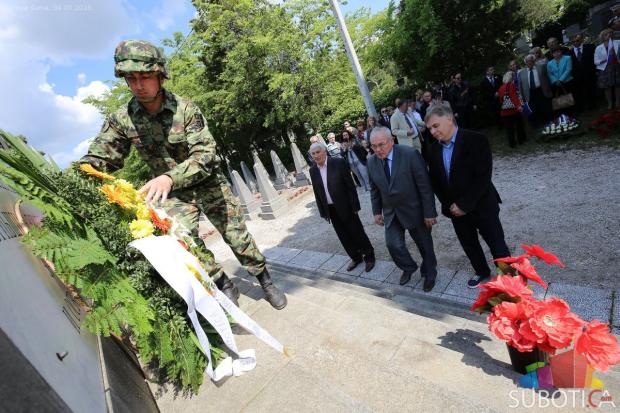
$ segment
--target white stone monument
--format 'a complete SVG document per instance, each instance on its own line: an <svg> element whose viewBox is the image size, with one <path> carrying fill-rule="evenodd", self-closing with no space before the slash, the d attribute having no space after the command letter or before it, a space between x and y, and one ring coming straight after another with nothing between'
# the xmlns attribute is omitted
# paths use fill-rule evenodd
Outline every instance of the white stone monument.
<svg viewBox="0 0 620 413"><path fill-rule="evenodd" d="M275 151L271 150L270 154L275 173L276 178L273 183L275 190L281 190L285 189L290 186L291 182L289 178L289 172L283 164Z"/></svg>
<svg viewBox="0 0 620 413"><path fill-rule="evenodd" d="M295 180L294 185L297 187L306 186L310 184L309 175L309 167L304 157L297 146L293 141L291 145L292 154L296 170L295 175Z"/></svg>
<svg viewBox="0 0 620 413"><path fill-rule="evenodd" d="M243 176L246 183L246 184L252 193L255 194L258 192L258 188L256 179L253 175L251 171L245 163L244 161L240 161L242 162L240 163Z"/></svg>
<svg viewBox="0 0 620 413"><path fill-rule="evenodd" d="M258 215L263 219L268 220L277 218L281 216L285 213L288 202L285 196L279 194L273 186L265 169L260 163L254 163L254 169L257 179L258 187L262 197L262 202L260 206L261 211Z"/></svg>
<svg viewBox="0 0 620 413"><path fill-rule="evenodd" d="M232 170L231 174L233 182L233 186L235 189L240 201L240 206L244 215L245 219L251 219L251 214L259 209L259 204L255 197L251 192L240 175L236 170Z"/></svg>

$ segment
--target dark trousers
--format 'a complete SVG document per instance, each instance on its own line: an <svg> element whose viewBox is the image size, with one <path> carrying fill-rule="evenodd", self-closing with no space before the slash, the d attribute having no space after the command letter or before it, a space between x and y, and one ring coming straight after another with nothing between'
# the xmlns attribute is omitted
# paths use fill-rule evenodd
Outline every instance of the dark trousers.
<svg viewBox="0 0 620 413"><path fill-rule="evenodd" d="M547 98L543 93L540 87L536 89L530 89L530 97L529 106L532 111L532 115L530 118L533 127L539 127L550 121L552 116L551 99Z"/></svg>
<svg viewBox="0 0 620 413"><path fill-rule="evenodd" d="M582 111L586 109L591 109L595 108L597 102L596 93L597 88L596 83L596 78L593 76L583 76L574 78L573 95L576 103L575 107L576 111Z"/></svg>
<svg viewBox="0 0 620 413"><path fill-rule="evenodd" d="M390 255L393 261L398 268L404 271L409 271L413 272L417 270L418 266L412 257L407 248L405 241L405 229L395 215L390 225L385 227L386 244ZM437 263L431 234L431 230L423 224L414 228L408 230L410 234L417 246L422 258L422 262L420 271L422 276L430 280L435 279L437 272Z"/></svg>
<svg viewBox="0 0 620 413"><path fill-rule="evenodd" d="M481 214L477 211L473 211L463 216L451 219L458 239L476 274L484 277L492 274L479 241L478 232L489 247L494 259L511 256L509 250L504 238L504 232L499 217L499 207L497 212L490 212Z"/></svg>
<svg viewBox="0 0 620 413"><path fill-rule="evenodd" d="M521 113L517 113L509 116L504 116L503 119L505 130L508 142L510 147L515 147L518 143L520 144L525 142L526 138L523 120ZM515 139L515 129L516 131L517 139Z"/></svg>
<svg viewBox="0 0 620 413"><path fill-rule="evenodd" d="M339 217L334 206L329 204L330 220L340 241L350 258L355 261L368 260L374 261L374 250L360 220L358 214L353 213L349 219L343 220Z"/></svg>

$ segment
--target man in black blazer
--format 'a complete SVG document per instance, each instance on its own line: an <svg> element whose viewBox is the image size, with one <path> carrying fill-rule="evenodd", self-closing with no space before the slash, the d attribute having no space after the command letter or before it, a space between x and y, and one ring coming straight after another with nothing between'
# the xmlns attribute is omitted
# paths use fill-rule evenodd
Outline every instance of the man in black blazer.
<svg viewBox="0 0 620 413"><path fill-rule="evenodd" d="M499 204L501 200L491 180L492 174L492 159L491 150L487 139L484 135L457 127L451 110L448 106L437 105L428 110L425 121L429 130L437 141L432 144L429 162L430 177L434 191L442 205L442 213L450 218L458 238L475 271L475 275L468 282L468 287L475 288L482 282L486 282L491 273L478 238L478 232L488 245L494 259L510 256L499 217Z"/></svg>
<svg viewBox="0 0 620 413"><path fill-rule="evenodd" d="M370 138L371 146L375 153L368 158L367 164L371 187L371 201L375 224L385 226L386 243L389 253L397 267L403 271L400 280L401 285L406 284L418 267L408 251L405 241L405 231L408 230L419 250L422 257L421 274L425 279L423 289L427 292L434 288L437 271L437 265L431 233L431 228L436 222L435 202L425 162L417 149L403 145L395 145L389 129L382 127L374 128Z"/></svg>
<svg viewBox="0 0 620 413"><path fill-rule="evenodd" d="M500 121L500 108L498 90L502 83L500 77L495 74L495 68L491 66L486 69L485 75L480 84L480 93L481 115L485 124L499 125Z"/></svg>
<svg viewBox="0 0 620 413"><path fill-rule="evenodd" d="M375 266L375 259L374 250L360 220L358 213L360 205L356 189L351 174L345 159L327 156L327 147L322 143L313 143L310 148L310 153L316 163L310 169L310 175L317 205L321 217L331 222L342 245L352 261L347 267L347 271L351 271L365 260L365 271L369 272Z"/></svg>
<svg viewBox="0 0 620 413"><path fill-rule="evenodd" d="M595 45L590 43L584 43L583 34L579 33L573 37L573 47L571 51L572 65L572 73L574 80L574 96L577 110L583 110L588 106L591 110L596 102L596 67L594 64L594 59Z"/></svg>

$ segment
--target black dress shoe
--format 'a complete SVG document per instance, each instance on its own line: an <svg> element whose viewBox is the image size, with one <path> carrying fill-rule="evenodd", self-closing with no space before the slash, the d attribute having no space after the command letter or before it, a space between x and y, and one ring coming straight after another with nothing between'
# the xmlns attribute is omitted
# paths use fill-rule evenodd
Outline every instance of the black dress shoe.
<svg viewBox="0 0 620 413"><path fill-rule="evenodd" d="M371 260L373 261L366 261L365 266L365 272L369 272L374 268L375 264L375 260Z"/></svg>
<svg viewBox="0 0 620 413"><path fill-rule="evenodd" d="M435 280L434 278L432 279L425 278L423 286L423 291L425 292L429 292L434 288L435 284Z"/></svg>
<svg viewBox="0 0 620 413"><path fill-rule="evenodd" d="M363 260L352 260L347 267L347 271L349 272L356 268L362 261Z"/></svg>
<svg viewBox="0 0 620 413"><path fill-rule="evenodd" d="M410 281L412 274L412 272L410 271L403 271L402 275L401 275L399 283L400 285L404 285Z"/></svg>
<svg viewBox="0 0 620 413"><path fill-rule="evenodd" d="M269 273L266 268L262 273L257 276L257 278L264 292L265 298L271 305L274 309L280 310L287 306L287 300L285 294L274 285Z"/></svg>

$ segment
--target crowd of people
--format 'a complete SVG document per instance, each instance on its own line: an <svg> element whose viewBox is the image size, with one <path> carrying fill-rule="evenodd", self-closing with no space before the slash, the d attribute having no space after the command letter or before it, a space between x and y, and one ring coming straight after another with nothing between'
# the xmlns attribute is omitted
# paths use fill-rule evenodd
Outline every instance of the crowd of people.
<svg viewBox="0 0 620 413"><path fill-rule="evenodd" d="M429 83L426 90L418 89L412 99L397 99L394 106L382 107L377 117L369 116L365 121L360 118L354 126L349 122L345 122L342 137L336 136L330 147L333 155L337 154L338 139L343 146L358 145L370 153L369 136L374 127L383 126L391 130L396 142L410 143L426 157L427 146L432 139L426 130L423 120L430 105L446 102L450 104L459 126L470 129L494 125L504 128L508 145L514 147L527 140L525 123L529 122L533 130L537 130L563 114L573 117L585 110L594 109L599 101L597 89L602 90L605 96L608 110L620 109L620 69L619 54L620 40L614 39L614 28L607 28L600 33L598 46L588 42L582 33L574 34L569 46L563 45L554 36L548 39L546 53L539 47L533 47L524 58L522 68L516 58L510 61L505 72L498 75L494 66L487 67L480 84L474 87L459 72L442 84ZM567 97L563 104L555 98ZM620 19L611 23L620 26Z"/></svg>
<svg viewBox="0 0 620 413"><path fill-rule="evenodd" d="M454 74L449 84L433 85L426 90L418 90L414 99L396 99L393 107L382 107L377 118L371 116L352 125L348 120L339 136L330 132L325 143L320 136L312 136L308 157L312 166L310 172L319 214L331 223L351 260L348 266L350 272L364 261L368 272L375 266L374 250L359 218L360 205L356 185L369 192L375 224L385 226L385 242L392 260L402 271L400 285L407 284L418 268L424 280L423 289L428 292L434 288L437 273L431 228L436 224L435 195L440 202L442 214L451 220L456 235L474 270L474 275L467 283L473 289L493 275L479 241L479 236L484 240L495 260L510 256L499 217L500 196L492 182L492 156L488 137L471 130L484 121L502 126L506 133L508 144L512 147L527 141L525 121L537 128L562 114L570 116L596 106L597 87L604 90L608 109L620 109L620 64L618 57L620 41L614 39L614 28L601 31L599 46L586 42L582 33L573 36L570 48L560 44L557 38L548 38L546 54L540 47L533 47L523 59L524 67L520 68L517 60L512 60L501 77L495 74L495 67L488 67L476 92L459 72ZM423 260L419 267L408 251L405 240L407 230L415 243ZM620 13L614 24L620 25Z"/></svg>

